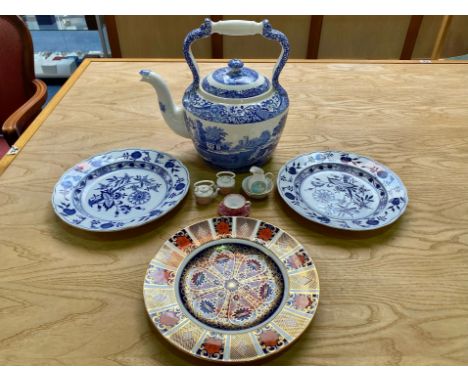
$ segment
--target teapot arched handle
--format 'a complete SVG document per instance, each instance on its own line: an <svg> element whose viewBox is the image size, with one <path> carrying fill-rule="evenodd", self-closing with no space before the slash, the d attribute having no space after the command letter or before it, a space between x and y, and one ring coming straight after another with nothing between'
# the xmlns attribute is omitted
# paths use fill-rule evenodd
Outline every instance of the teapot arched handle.
<svg viewBox="0 0 468 382"><path fill-rule="evenodd" d="M279 81L280 74L289 56L290 47L287 37L281 32L272 28L268 20L264 20L260 22L237 20L230 20L214 22L207 18L200 27L191 31L185 38L183 50L185 58L193 74L193 86L198 89L200 81L200 76L197 63L192 53L191 48L192 43L200 39L205 38L214 33L233 36L254 35L259 34L267 39L277 41L281 44L282 50L273 70L272 79L272 84L275 89L280 88Z"/></svg>

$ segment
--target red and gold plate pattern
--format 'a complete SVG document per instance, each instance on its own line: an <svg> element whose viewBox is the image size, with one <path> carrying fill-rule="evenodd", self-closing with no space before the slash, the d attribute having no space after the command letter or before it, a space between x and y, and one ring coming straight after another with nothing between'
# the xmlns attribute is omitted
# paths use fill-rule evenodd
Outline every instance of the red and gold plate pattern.
<svg viewBox="0 0 468 382"><path fill-rule="evenodd" d="M149 265L144 283L144 297L147 311L151 320L160 333L171 343L183 351L197 357L225 363L253 361L275 353L287 347L302 334L313 319L319 300L319 280L313 260L297 240L276 226L256 219L240 217L218 217L196 223L179 231L166 241Z"/></svg>

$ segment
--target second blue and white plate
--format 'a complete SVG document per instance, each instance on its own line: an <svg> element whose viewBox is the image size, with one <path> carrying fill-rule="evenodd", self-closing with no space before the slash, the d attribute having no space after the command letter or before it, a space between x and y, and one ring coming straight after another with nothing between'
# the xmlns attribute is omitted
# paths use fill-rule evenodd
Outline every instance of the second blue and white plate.
<svg viewBox="0 0 468 382"><path fill-rule="evenodd" d="M168 154L152 150L142 149L125 149L98 154L76 165L65 172L56 185L52 197L52 205L58 216L65 222L80 229L103 232L124 230L145 224L164 215L174 208L187 194L190 183L188 170L182 163Z"/></svg>
<svg viewBox="0 0 468 382"><path fill-rule="evenodd" d="M302 216L312 221L335 228L358 231L376 229L390 224L403 214L408 202L408 198L406 188L398 176L388 168L370 158L347 152L326 151L301 155L287 162L280 170L277 180L278 191L287 204Z"/></svg>

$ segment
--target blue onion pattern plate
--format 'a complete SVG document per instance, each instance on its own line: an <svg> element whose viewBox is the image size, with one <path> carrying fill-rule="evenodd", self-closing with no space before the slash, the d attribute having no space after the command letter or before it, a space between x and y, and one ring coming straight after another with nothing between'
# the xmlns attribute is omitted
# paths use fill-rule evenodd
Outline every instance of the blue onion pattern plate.
<svg viewBox="0 0 468 382"><path fill-rule="evenodd" d="M370 158L347 152L324 151L301 155L287 162L280 170L277 180L277 185L281 196L291 208L304 217L312 221L335 228L359 231L377 229L392 223L402 215L408 203L407 189L397 175L386 167Z"/></svg>
<svg viewBox="0 0 468 382"><path fill-rule="evenodd" d="M55 186L52 197L52 203L54 210L63 221L71 225L84 230L102 232L123 230L142 225L157 219L170 211L184 198L188 191L190 182L188 169L179 161L168 154L152 150L142 149L124 149L104 153L96 155L78 164L66 171Z"/></svg>

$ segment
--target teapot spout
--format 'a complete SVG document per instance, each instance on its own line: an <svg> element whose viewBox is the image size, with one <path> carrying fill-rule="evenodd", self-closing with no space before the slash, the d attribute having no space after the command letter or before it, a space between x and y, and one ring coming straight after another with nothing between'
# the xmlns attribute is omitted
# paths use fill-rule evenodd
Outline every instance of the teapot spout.
<svg viewBox="0 0 468 382"><path fill-rule="evenodd" d="M165 121L174 132L179 135L186 138L190 138L190 135L185 123L184 110L180 107L174 104L169 90L163 78L158 74L150 70L141 70L140 73L141 77L141 81L146 82L153 86L157 94L159 102L159 106Z"/></svg>

